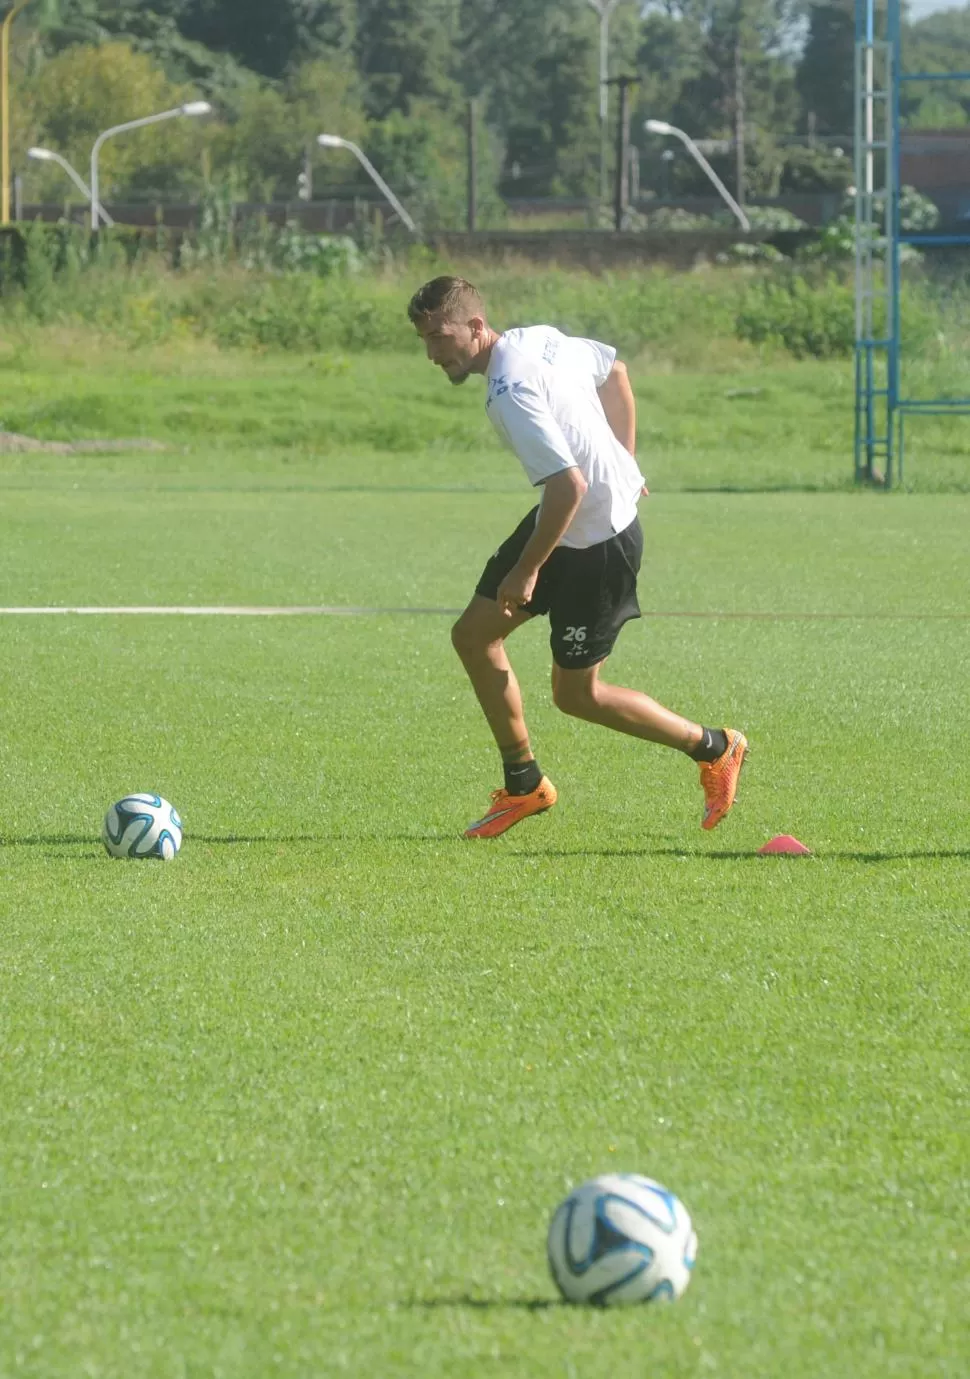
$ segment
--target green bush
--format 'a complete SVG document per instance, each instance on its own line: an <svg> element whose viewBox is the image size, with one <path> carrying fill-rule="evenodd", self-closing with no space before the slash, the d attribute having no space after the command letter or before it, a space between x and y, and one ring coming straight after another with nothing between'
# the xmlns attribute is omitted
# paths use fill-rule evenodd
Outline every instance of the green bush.
<svg viewBox="0 0 970 1379"><path fill-rule="evenodd" d="M781 191L788 193L816 193L828 191L844 192L853 180L854 170L852 156L845 156L844 150L821 146L813 147L796 146L785 149L781 179Z"/></svg>
<svg viewBox="0 0 970 1379"><path fill-rule="evenodd" d="M49 223L36 221L25 225L14 225L0 229L0 295L19 289L27 289L29 282L48 277L59 282L64 274L72 281L79 272L90 267L112 270L122 265L133 266L157 255L161 245L157 230L126 226L117 226L102 230L96 236L85 226L65 222Z"/></svg>
<svg viewBox="0 0 970 1379"><path fill-rule="evenodd" d="M799 259L834 264L854 258L856 248L855 197L846 195L839 216L824 226L815 240L799 248L797 255ZM928 233L939 225L940 212L933 202L910 186L903 186L900 191L899 205L900 227L906 233ZM912 245L901 245L900 250L900 262L913 264L922 260L922 253ZM873 198L873 215L877 225L881 225L884 212L885 195L878 192ZM881 244L873 244L874 257L883 257L884 250Z"/></svg>
<svg viewBox="0 0 970 1379"><path fill-rule="evenodd" d="M405 311L409 296L425 279L461 268L484 290L496 329L547 321L569 333L609 341L629 360L644 352L678 363L697 358L717 342L776 346L797 357L847 357L854 347L854 294L849 282L835 271L764 260L769 246L745 244L737 251L739 265L686 274L655 269L593 274L523 264L500 267L440 262L421 246L376 270L348 240L275 231L261 246L250 244L251 260L173 270L170 258L152 249L153 233L132 241L105 235L95 240L76 227L33 227L0 237L0 268L9 287L3 311L9 324L75 323L130 348L194 335L230 348L333 353L413 351L416 341ZM925 269L904 281L903 343L910 357L955 356L965 348L970 282L955 278L937 284Z"/></svg>
<svg viewBox="0 0 970 1379"><path fill-rule="evenodd" d="M765 278L746 288L736 318L735 327L738 337L754 344L780 345L797 358L811 357L824 358L847 356L853 352L855 336L854 293L851 287L833 276L812 280L798 274L790 274L782 278Z"/></svg>
<svg viewBox="0 0 970 1379"><path fill-rule="evenodd" d="M38 223L30 227L25 236L26 251L23 262L23 285L25 301L29 312L34 319L42 322L50 320L56 312L56 291L54 282L55 268L60 258L61 246L54 238L43 233L43 227Z"/></svg>
<svg viewBox="0 0 970 1379"><path fill-rule="evenodd" d="M414 335L406 314L407 299L422 280L446 269L422 261L406 272L399 267L392 276L312 277L296 272L253 280L236 277L211 278L207 285L184 283L178 315L224 346L295 350L392 351L413 349ZM630 357L647 346L662 349L686 336L732 338L737 302L737 283L731 274L681 275L655 271L596 276L556 270L482 269L480 273L466 269L486 292L491 318L499 329L544 321L567 332L607 340Z"/></svg>
<svg viewBox="0 0 970 1379"><path fill-rule="evenodd" d="M260 283L228 307L198 316L199 327L222 345L295 350L382 350L405 349L413 347L413 331L406 317L406 298L397 292L381 291L377 284L361 283L360 289L324 278L308 278L304 273L290 273Z"/></svg>
<svg viewBox="0 0 970 1379"><path fill-rule="evenodd" d="M803 230L807 228L806 222L787 209L779 206L746 206L745 212L752 229L771 232ZM735 222L728 212L720 212L717 218L733 227Z"/></svg>
<svg viewBox="0 0 970 1379"><path fill-rule="evenodd" d="M669 343L689 337L731 339L737 305L737 281L731 274L711 273L685 274L656 269L595 275L548 269L540 271L518 272L488 270L480 284L486 291L492 317L499 328L542 321L557 326L565 332L609 341L629 356L647 348L664 349Z"/></svg>

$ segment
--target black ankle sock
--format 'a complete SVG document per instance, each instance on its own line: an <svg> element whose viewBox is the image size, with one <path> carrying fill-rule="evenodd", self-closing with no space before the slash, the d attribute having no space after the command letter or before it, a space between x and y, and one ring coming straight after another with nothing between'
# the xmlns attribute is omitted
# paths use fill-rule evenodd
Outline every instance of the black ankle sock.
<svg viewBox="0 0 970 1379"><path fill-rule="evenodd" d="M505 788L509 794L515 796L529 794L537 788L542 778L542 773L537 761L532 761L509 764L504 764Z"/></svg>
<svg viewBox="0 0 970 1379"><path fill-rule="evenodd" d="M694 761L710 763L722 756L727 749L728 743L727 735L723 729L713 729L704 727L701 740L688 754Z"/></svg>

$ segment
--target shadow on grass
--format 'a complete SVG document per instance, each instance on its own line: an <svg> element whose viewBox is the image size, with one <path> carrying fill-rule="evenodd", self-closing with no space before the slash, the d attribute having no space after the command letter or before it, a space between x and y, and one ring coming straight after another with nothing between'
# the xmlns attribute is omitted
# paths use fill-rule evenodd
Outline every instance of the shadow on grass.
<svg viewBox="0 0 970 1379"><path fill-rule="evenodd" d="M959 859L970 860L970 849L942 849L938 850L919 850L892 852L833 852L824 854L821 860L842 860L866 863L878 863L888 861L909 860Z"/></svg>
<svg viewBox="0 0 970 1379"><path fill-rule="evenodd" d="M782 854L765 858L759 856L755 850L740 850L709 852L667 847L641 848L600 848L578 847L574 849L510 849L511 855L534 858L609 857L618 858L624 857L635 858L669 857L693 861L732 861L755 860L761 863L768 861L776 863L803 860ZM970 849L956 849L855 852L824 851L811 855L810 860L818 862L843 861L878 863L906 860L970 859Z"/></svg>
<svg viewBox="0 0 970 1379"><path fill-rule="evenodd" d="M659 847L603 848L581 846L574 848L517 848L511 844L499 845L486 851L504 851L508 857L559 859L600 857L641 859L670 857L685 861L751 861L781 863L804 860L781 855L763 859L753 850L698 851L667 846ZM327 844L396 843L456 843L466 847L466 841L457 831L424 833L342 834L187 835L186 843L218 846ZM811 856L813 862L851 862L874 864L911 860L970 860L970 848L871 851L822 851ZM93 835L52 834L17 837L0 837L0 847L50 847L100 844L100 839Z"/></svg>
<svg viewBox="0 0 970 1379"><path fill-rule="evenodd" d="M456 833L443 833L353 834L282 835L198 835L193 833L186 836L187 841L213 845L310 843L323 845L330 843L350 843L433 842L454 841L460 836Z"/></svg>
<svg viewBox="0 0 970 1379"><path fill-rule="evenodd" d="M291 835L280 834L248 835L231 834L223 835L203 835L192 833L186 835L186 842L192 843L224 846L258 844L279 845L378 842L437 842L458 840L458 833L443 833L416 834L335 834ZM76 835L60 834L14 837L0 836L0 847L67 846L100 843L100 838L93 834Z"/></svg>
<svg viewBox="0 0 970 1379"><path fill-rule="evenodd" d="M562 1299L536 1298L475 1298L465 1295L457 1295L452 1297L410 1300L402 1305L410 1309L419 1310L433 1310L464 1307L482 1311L498 1311L511 1309L534 1312L563 1308L571 1305Z"/></svg>
<svg viewBox="0 0 970 1379"><path fill-rule="evenodd" d="M0 836L0 847L57 846L62 846L101 843L97 835L89 834L83 835L40 835L21 837L8 837Z"/></svg>
<svg viewBox="0 0 970 1379"><path fill-rule="evenodd" d="M185 836L185 842L215 845L286 844L324 843L330 840L326 836L319 835L198 835L193 833Z"/></svg>

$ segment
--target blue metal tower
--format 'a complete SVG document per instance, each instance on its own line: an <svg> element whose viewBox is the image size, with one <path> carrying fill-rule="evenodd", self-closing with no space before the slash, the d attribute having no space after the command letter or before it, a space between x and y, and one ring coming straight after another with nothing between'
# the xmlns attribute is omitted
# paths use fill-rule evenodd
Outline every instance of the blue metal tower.
<svg viewBox="0 0 970 1379"><path fill-rule="evenodd" d="M856 0L855 83L855 306L855 479L872 480L881 476L887 486L902 478L906 416L970 414L970 397L916 399L906 395L901 376L900 250L902 245L970 245L970 234L905 233L900 226L900 89L906 83L970 80L970 72L912 73L904 70L901 49L901 0Z"/></svg>

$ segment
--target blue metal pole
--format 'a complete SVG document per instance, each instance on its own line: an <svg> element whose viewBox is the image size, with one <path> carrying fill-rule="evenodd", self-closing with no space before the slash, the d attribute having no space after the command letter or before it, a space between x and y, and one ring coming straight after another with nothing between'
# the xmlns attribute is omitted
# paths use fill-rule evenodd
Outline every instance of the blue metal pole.
<svg viewBox="0 0 970 1379"><path fill-rule="evenodd" d="M864 66L861 60L863 35L866 31L868 10L873 0L855 0L854 112L855 140L855 281L856 303L855 383L854 473L856 482L860 481L863 475L863 449L868 446L871 432L867 434L865 420L867 413L864 380L863 338L865 334L864 285L862 234L862 210L865 204L863 189L863 161L861 149L863 137L863 123L861 113L862 94L864 83Z"/></svg>
<svg viewBox="0 0 970 1379"><path fill-rule="evenodd" d="M890 238L889 253L891 323L888 358L887 397L887 459L886 484L891 486L893 474L893 453L899 400L901 328L900 295L900 168L900 74L902 70L901 51L900 0L888 0L887 27L888 48L887 71L889 110L889 147L886 152L890 200L889 229Z"/></svg>

